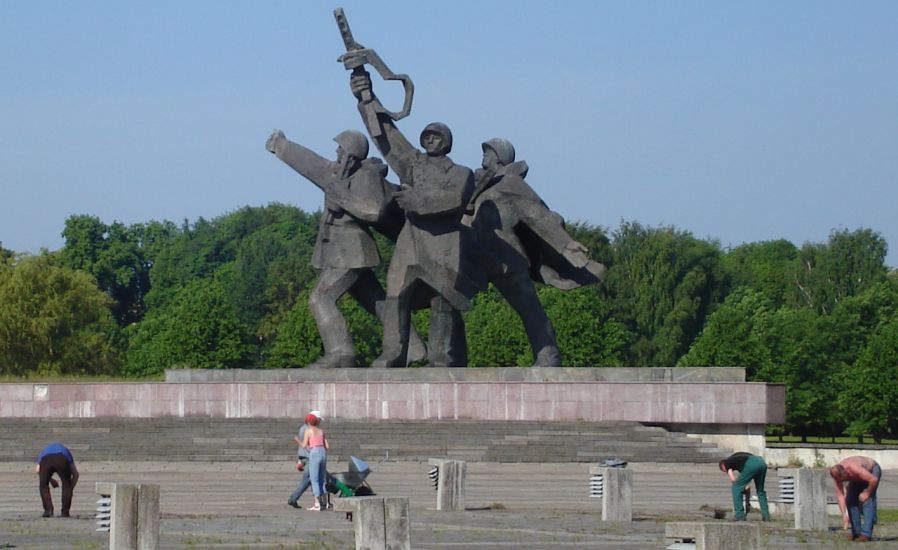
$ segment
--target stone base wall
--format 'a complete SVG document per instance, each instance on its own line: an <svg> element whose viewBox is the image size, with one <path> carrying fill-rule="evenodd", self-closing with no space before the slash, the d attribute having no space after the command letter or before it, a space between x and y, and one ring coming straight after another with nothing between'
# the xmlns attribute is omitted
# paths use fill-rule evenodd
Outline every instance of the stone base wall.
<svg viewBox="0 0 898 550"><path fill-rule="evenodd" d="M98 383L76 384L0 384L0 417L47 417L60 418L123 417L172 417L253 418L302 417L311 409L321 410L326 416L349 419L414 420L437 419L598 421L631 421L659 424L721 425L783 423L785 414L785 390L782 385L755 383L604 382L270 382L248 383Z"/></svg>
<svg viewBox="0 0 898 550"><path fill-rule="evenodd" d="M710 367L584 368L574 367L552 368L511 367L467 368L423 368L404 369L374 369L368 368L346 369L309 369L303 368L281 369L170 369L165 371L165 381L177 383L196 382L683 382L698 383L721 382L745 382L745 369L737 367Z"/></svg>

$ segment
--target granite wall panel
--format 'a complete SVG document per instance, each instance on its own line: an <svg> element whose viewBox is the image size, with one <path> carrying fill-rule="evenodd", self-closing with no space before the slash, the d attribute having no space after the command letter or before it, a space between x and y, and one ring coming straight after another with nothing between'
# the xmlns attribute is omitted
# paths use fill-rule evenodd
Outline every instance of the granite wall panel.
<svg viewBox="0 0 898 550"><path fill-rule="evenodd" d="M339 381L335 382L289 382L22 384L0 384L0 417L37 417L76 418L100 416L130 417L189 416L240 418L279 417L302 418L309 410L320 409L326 418L367 419L420 419L569 420L604 421L623 420L663 423L702 424L758 424L783 421L785 410L785 390L779 385L732 382L700 383L664 382L440 382Z"/></svg>

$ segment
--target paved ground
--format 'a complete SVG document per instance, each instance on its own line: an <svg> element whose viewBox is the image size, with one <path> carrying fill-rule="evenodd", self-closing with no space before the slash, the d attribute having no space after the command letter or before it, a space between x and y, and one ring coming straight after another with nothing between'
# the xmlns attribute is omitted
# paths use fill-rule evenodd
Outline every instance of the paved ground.
<svg viewBox="0 0 898 550"><path fill-rule="evenodd" d="M427 478L427 463L387 462L375 466L368 480L378 494L410 497L413 548L536 548L665 549L664 522L675 520L711 520L715 508L729 509L728 480L712 466L646 463L629 465L634 473L634 522L619 524L601 522L600 500L587 497L587 464L518 464L468 463L466 512L435 512L435 493ZM31 463L0 463L0 548L106 548L107 535L94 532L95 481L157 483L161 484L162 542L164 548L354 548L352 525L341 513L318 513L294 510L285 501L298 480L289 463L92 463L78 464L82 473L70 519L40 518L41 508ZM832 530L827 533L794 532L791 519L783 518L761 525L766 546L773 549L854 547L836 529L839 518L832 518ZM898 509L898 471L886 471L879 494L880 508ZM867 548L898 548L898 522L877 526L877 540ZM776 476L771 470L767 486L772 497L776 497ZM342 471L346 464L331 465L331 470ZM59 489L52 493L58 508Z"/></svg>

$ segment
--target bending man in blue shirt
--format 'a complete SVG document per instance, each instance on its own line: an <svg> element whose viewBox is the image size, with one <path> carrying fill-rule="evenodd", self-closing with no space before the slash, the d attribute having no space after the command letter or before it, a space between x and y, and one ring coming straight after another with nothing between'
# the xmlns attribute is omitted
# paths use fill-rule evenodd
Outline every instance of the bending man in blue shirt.
<svg viewBox="0 0 898 550"><path fill-rule="evenodd" d="M52 478L53 474L58 474L62 484L62 500L61 517L69 517L73 491L79 477L79 473L75 465L74 459L69 449L60 443L51 443L44 448L38 456L35 472L39 477L39 491L43 506L43 517L52 517L54 510L49 486L52 484L54 488L58 486L58 482Z"/></svg>

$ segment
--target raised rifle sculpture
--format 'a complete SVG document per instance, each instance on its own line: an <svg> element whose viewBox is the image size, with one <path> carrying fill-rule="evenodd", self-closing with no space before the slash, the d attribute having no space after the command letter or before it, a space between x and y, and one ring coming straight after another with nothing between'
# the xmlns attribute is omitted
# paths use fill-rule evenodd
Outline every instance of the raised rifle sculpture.
<svg viewBox="0 0 898 550"><path fill-rule="evenodd" d="M346 70L352 70L354 76L365 73L364 65L370 65L375 68L382 78L386 80L402 80L405 95L402 110L398 112L388 111L377 98L373 96L369 89L362 93L362 101L369 128L374 137L381 135L380 125L376 122L378 113L385 114L395 121L402 119L410 114L414 92L414 84L408 75L393 73L373 49L362 47L354 38L342 8L336 8L333 13L347 52L340 56L337 61L343 63Z"/></svg>

